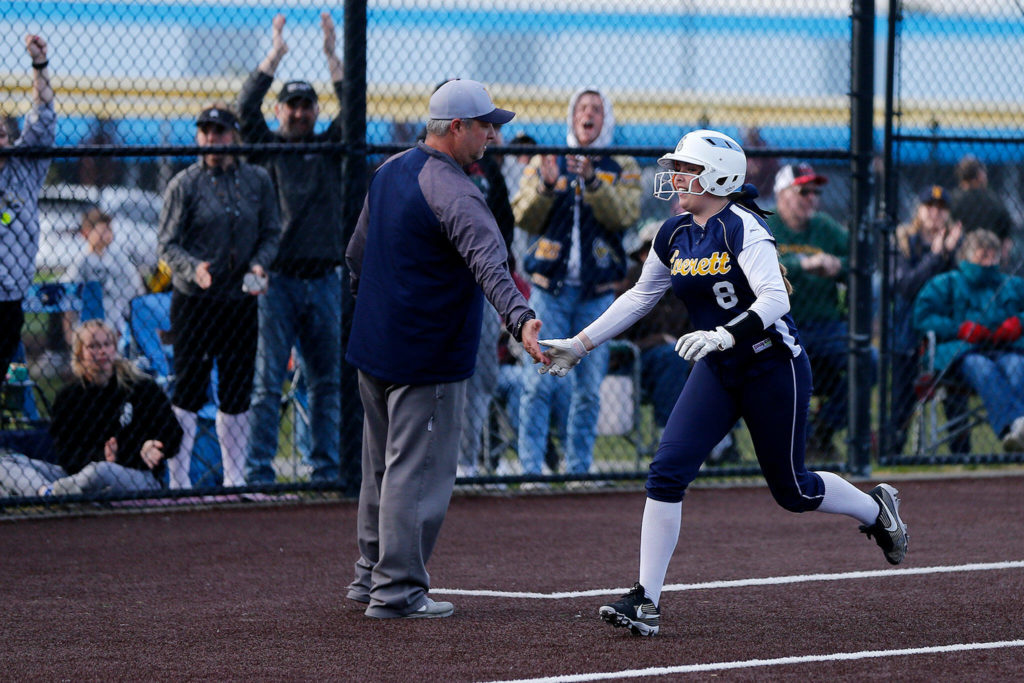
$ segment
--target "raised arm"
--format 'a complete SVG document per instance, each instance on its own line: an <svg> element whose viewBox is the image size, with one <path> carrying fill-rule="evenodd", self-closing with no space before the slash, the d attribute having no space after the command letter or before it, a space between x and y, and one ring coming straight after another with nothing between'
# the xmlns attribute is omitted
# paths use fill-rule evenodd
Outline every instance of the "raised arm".
<svg viewBox="0 0 1024 683"><path fill-rule="evenodd" d="M272 45L270 50L264 59L259 65L258 70L266 75L273 77L281 60L288 51L288 47L283 38L283 29L286 22L286 17L282 14L276 14L272 21Z"/></svg>
<svg viewBox="0 0 1024 683"><path fill-rule="evenodd" d="M323 50L326 57L332 83L336 83L343 80L343 63L336 53L336 39L335 26L331 15L326 11L321 13L321 24L323 32Z"/></svg>
<svg viewBox="0 0 1024 683"><path fill-rule="evenodd" d="M37 35L30 34L25 37L26 48L31 58L33 74L33 98L36 105L47 105L53 102L54 94L50 83L48 67L47 45L44 39Z"/></svg>

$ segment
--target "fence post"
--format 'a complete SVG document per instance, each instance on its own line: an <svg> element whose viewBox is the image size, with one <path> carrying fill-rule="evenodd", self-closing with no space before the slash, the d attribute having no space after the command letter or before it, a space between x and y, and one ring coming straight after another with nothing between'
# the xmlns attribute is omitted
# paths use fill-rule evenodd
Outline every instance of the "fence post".
<svg viewBox="0 0 1024 683"><path fill-rule="evenodd" d="M344 0L344 83L342 103L343 139L346 146L343 173L343 215L344 245L349 244L363 203L367 182L366 99L366 53L367 15L366 0ZM340 444L340 454L344 478L351 494L353 476L357 476L361 469L361 436L362 412L356 369L344 361L344 351L347 347L355 304L347 280L347 269L345 269L342 284L341 383L342 409Z"/></svg>
<svg viewBox="0 0 1024 683"><path fill-rule="evenodd" d="M848 374L849 380L849 400L848 460L851 472L859 476L870 475L871 433L870 413L873 361L871 347L872 317L872 261L871 234L872 224L869 208L873 183L874 35L875 0L853 0L851 21L851 158L853 211L850 234L849 307L850 348Z"/></svg>
<svg viewBox="0 0 1024 683"><path fill-rule="evenodd" d="M879 461L883 462L895 451L902 448L903 442L893 438L903 432L903 425L893 423L893 407L889 401L892 396L893 341L893 262L894 248L893 235L898 222L898 188L893 150L893 131L895 120L894 95L895 73L895 53L899 15L898 2L890 2L887 19L882 152L882 178L884 183L877 205L877 220L878 232L883 243L881 270L880 321L879 422Z"/></svg>

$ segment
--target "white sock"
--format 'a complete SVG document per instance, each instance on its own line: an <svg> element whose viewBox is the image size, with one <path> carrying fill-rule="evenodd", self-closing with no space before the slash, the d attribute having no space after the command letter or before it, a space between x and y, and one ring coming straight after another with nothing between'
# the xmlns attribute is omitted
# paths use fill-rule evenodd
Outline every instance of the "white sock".
<svg viewBox="0 0 1024 683"><path fill-rule="evenodd" d="M852 517L866 525L874 524L879 514L879 505L870 495L858 489L852 484L835 473L823 471L816 472L823 480L825 487L825 492L821 503L816 511L833 514L844 514Z"/></svg>
<svg viewBox="0 0 1024 683"><path fill-rule="evenodd" d="M174 489L186 489L191 488L190 471L191 455L195 439L197 424L197 414L175 406L171 406L183 431L183 435L178 453L167 461L169 477L169 488Z"/></svg>
<svg viewBox="0 0 1024 683"><path fill-rule="evenodd" d="M223 487L245 486L244 470L248 449L249 435L248 412L237 414L227 414L217 410L215 422L217 435L221 451L223 474Z"/></svg>
<svg viewBox="0 0 1024 683"><path fill-rule="evenodd" d="M677 543L681 524L681 503L667 503L647 498L642 522L640 554L639 581L644 588L646 596L658 606L668 566Z"/></svg>

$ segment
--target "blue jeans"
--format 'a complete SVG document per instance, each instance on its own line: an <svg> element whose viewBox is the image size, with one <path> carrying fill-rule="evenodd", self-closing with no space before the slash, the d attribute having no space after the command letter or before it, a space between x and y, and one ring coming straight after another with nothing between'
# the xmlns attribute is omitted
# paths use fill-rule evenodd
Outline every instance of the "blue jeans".
<svg viewBox="0 0 1024 683"><path fill-rule="evenodd" d="M800 342L807 352L811 364L813 376L813 393L821 399L819 411L812 420L819 429L823 429L830 433L843 429L847 423L848 413L847 352L848 340L848 324L844 321L798 322Z"/></svg>
<svg viewBox="0 0 1024 683"><path fill-rule="evenodd" d="M274 483L275 474L272 464L277 451L282 388L292 347L296 347L309 395L312 448L309 458L313 481L334 481L342 478L339 453L341 406L340 381L341 346L341 274L337 269L318 279L300 279L272 272L267 293L259 297L259 337L251 416L251 445L246 470L246 483Z"/></svg>
<svg viewBox="0 0 1024 683"><path fill-rule="evenodd" d="M1016 418L1024 416L1024 356L1010 351L992 356L979 353L969 353L961 359L959 369L960 373L981 398L987 411L989 423L996 435L1002 437L1004 432Z"/></svg>
<svg viewBox="0 0 1024 683"><path fill-rule="evenodd" d="M641 351L641 382L643 399L651 402L656 425L665 427L670 414L683 388L690 370L690 364L677 354L674 344L666 343Z"/></svg>
<svg viewBox="0 0 1024 683"><path fill-rule="evenodd" d="M538 373L527 356L523 395L520 407L519 454L524 474L539 474L542 470L552 410L556 408L553 398L559 382L569 382L571 388L566 439L566 467L568 473L588 473L591 466L600 405L600 386L608 367L610 351L606 344L595 349L573 370L564 379ZM585 300L580 298L581 287L564 286L558 295L552 295L536 286L531 292L530 303L538 318L543 322L542 337L549 339L572 337L600 315L615 300L612 293Z"/></svg>

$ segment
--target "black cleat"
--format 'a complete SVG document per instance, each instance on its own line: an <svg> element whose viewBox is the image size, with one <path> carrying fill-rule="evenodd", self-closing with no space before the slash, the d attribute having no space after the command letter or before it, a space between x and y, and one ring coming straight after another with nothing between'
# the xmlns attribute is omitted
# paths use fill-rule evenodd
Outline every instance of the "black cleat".
<svg viewBox="0 0 1024 683"><path fill-rule="evenodd" d="M878 517L872 525L862 525L858 528L869 537L874 539L883 552L888 562L893 565L897 565L901 563L906 555L909 537L906 524L901 519L899 513L900 500L897 496L899 492L889 484L880 484L870 491L869 495L876 500L880 508Z"/></svg>
<svg viewBox="0 0 1024 683"><path fill-rule="evenodd" d="M635 583L633 589L617 601L600 607L599 612L600 618L615 627L628 627L633 635L650 636L658 634L660 619L660 609L649 599L645 595L644 589L639 583Z"/></svg>

